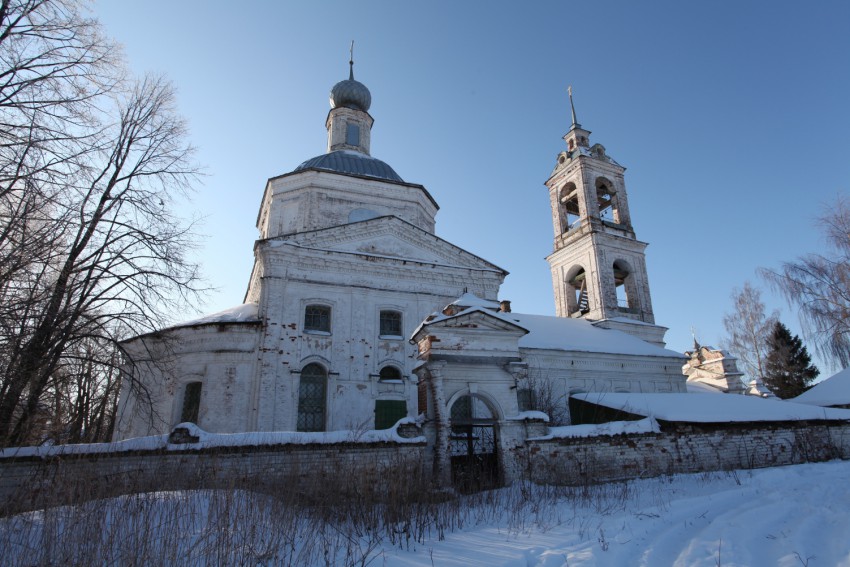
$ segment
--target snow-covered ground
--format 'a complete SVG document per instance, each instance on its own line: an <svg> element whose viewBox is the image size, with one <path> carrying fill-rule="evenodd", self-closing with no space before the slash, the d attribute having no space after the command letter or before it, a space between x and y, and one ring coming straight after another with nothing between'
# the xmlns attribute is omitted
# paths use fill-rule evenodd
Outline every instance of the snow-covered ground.
<svg viewBox="0 0 850 567"><path fill-rule="evenodd" d="M629 482L628 498L622 503L614 487L611 501L597 501L574 509L567 504L538 526L530 523L515 531L507 530L501 522L487 522L447 535L444 541L430 542L413 553L386 548L376 564L391 566L540 567L663 566L850 566L850 462L828 463L705 475L679 475L669 478Z"/></svg>
<svg viewBox="0 0 850 567"><path fill-rule="evenodd" d="M683 475L571 490L521 485L447 502L442 513L426 512L419 520L419 536L409 533L410 524L403 516L381 527L377 536L361 528L344 529L353 516L331 518L330 528L305 520L303 511L283 506L267 496L213 492L165 493L117 499L57 512L37 512L0 520L0 556L4 565L65 564L295 565L450 566L476 567L647 566L850 566L850 462L831 462L752 471ZM375 517L363 513L364 524L375 522Z"/></svg>

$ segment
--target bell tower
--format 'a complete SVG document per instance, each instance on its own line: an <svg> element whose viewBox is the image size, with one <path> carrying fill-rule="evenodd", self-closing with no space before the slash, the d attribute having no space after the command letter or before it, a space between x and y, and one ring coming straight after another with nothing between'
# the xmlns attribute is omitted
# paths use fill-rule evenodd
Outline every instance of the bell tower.
<svg viewBox="0 0 850 567"><path fill-rule="evenodd" d="M545 184L549 191L554 233L554 250L547 258L551 268L557 316L583 318L594 321L613 321L599 326L620 326L618 322L634 328L628 332L643 335L647 333L633 332L637 325L628 325L630 319L655 326L644 254L647 244L636 239L630 216L624 178L624 168L608 155L602 144L590 144L590 131L584 129L577 121L570 87L569 92L572 124L564 139L568 147L558 155L556 166Z"/></svg>

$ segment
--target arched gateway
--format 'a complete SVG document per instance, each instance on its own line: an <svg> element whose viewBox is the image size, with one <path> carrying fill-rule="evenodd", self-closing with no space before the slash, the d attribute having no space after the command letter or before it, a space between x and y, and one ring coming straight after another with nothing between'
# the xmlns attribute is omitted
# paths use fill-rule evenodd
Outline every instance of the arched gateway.
<svg viewBox="0 0 850 567"><path fill-rule="evenodd" d="M497 448L497 420L492 410L482 398L472 395L464 395L457 399L451 407L449 449L451 464L452 484L462 492L471 492L495 488L501 485L501 477L499 468Z"/></svg>

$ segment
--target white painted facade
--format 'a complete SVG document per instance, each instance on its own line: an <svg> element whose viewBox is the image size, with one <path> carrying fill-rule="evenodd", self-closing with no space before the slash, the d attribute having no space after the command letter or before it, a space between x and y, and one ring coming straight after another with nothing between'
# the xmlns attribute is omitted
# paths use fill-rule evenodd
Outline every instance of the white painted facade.
<svg viewBox="0 0 850 567"><path fill-rule="evenodd" d="M327 120L329 152L267 182L258 215L254 267L242 307L125 342L128 360L115 439L169 432L180 421L193 421L208 432L373 429L379 407L414 417L423 413L426 434L436 446L442 475L447 475L450 416L458 400L473 400L495 431L500 455L523 441L540 414L528 413L526 394L543 384L568 421L568 395L577 392L684 392L683 356L663 348L664 328L654 324L643 252L646 245L633 238L621 166L606 157L600 145L587 150L586 131L574 127L566 137L583 151L563 159L549 181L553 222L556 228L555 250L550 257L559 317L514 314L496 299L506 271L434 235L437 204L423 186L402 181L387 165L371 156L369 92L352 78L335 86ZM611 181L618 221L601 222L595 194L579 197L581 223L564 231L559 193L566 182L590 189L600 174ZM577 314L564 286L577 264L587 273L592 309ZM627 280L629 305L619 309L614 277ZM613 273L627 265L629 273Z"/></svg>
<svg viewBox="0 0 850 567"><path fill-rule="evenodd" d="M200 397L192 419L208 432L230 432L298 430L302 370L320 368L326 380L324 410L319 430L373 429L377 401L405 401L406 415L416 415L415 348L407 339L425 316L467 291L495 300L506 271L434 235L437 204L423 186L404 182L385 172L386 165L369 156L371 117L367 111L343 100L327 115L328 149L356 162L366 172L334 170L335 164L303 167L268 180L257 219L259 238L254 246L255 264L239 316L215 316L127 341L124 346L135 365L128 364L115 436L119 439L166 432L184 419L188 384L200 383ZM307 307L325 308L329 322L328 329L305 329ZM381 312L393 312L400 318L398 330L389 335L381 333ZM351 140L346 129L353 123L358 127L360 138ZM388 366L396 370L397 379L380 375Z"/></svg>

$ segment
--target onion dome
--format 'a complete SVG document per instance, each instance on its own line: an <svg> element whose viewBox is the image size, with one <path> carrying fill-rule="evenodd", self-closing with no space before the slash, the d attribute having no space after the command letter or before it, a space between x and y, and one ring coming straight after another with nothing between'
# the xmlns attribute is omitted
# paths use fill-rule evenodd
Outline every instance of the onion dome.
<svg viewBox="0 0 850 567"><path fill-rule="evenodd" d="M331 108L335 108L344 107L362 111L367 113L371 104L371 93L365 85L354 79L353 72L353 55L350 64L350 74L349 79L338 82L331 90L330 95L330 102Z"/></svg>

